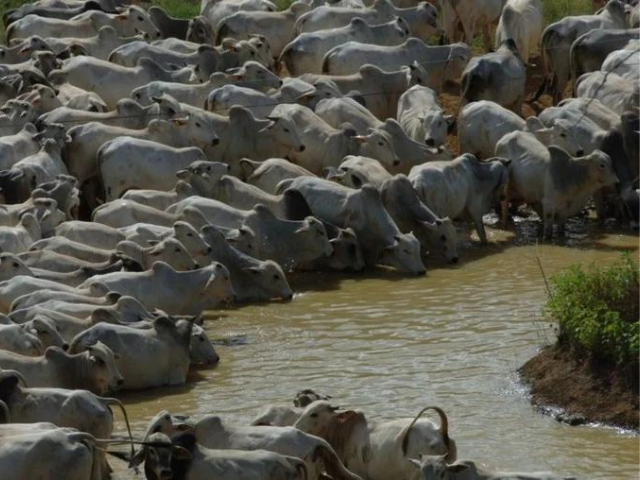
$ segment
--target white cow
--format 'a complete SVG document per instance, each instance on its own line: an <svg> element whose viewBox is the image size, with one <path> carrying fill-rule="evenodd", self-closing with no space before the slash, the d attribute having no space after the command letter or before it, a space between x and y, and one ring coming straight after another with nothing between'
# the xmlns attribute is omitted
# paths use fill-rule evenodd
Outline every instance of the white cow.
<svg viewBox="0 0 640 480"><path fill-rule="evenodd" d="M231 279L237 302L268 301L274 298L291 299L293 295L285 274L280 266L272 260L261 261L243 253L231 245L221 230L210 224L202 228L202 235L206 243L211 248L208 253L199 258L200 262L204 264L214 261L219 262L226 266L230 273Z"/></svg>
<svg viewBox="0 0 640 480"><path fill-rule="evenodd" d="M193 322L186 320L180 320L175 323L167 317L160 316L144 327L99 323L79 334L71 341L69 349L70 353L80 353L97 342L101 342L110 347L119 357L115 362L124 380L121 389L136 390L172 385L181 385L185 383L190 363L189 351Z"/></svg>
<svg viewBox="0 0 640 480"><path fill-rule="evenodd" d="M483 37L485 51L489 51L491 46L491 27L498 24L504 0L439 0L443 21L443 26L445 38L450 42L458 42L463 41L471 45L476 36L477 32L481 32Z"/></svg>
<svg viewBox="0 0 640 480"><path fill-rule="evenodd" d="M387 22L379 24L370 24L359 17L354 17L347 26L300 34L284 47L279 60L287 66L287 71L292 75L299 75L303 73L321 73L323 56L331 49L348 41L354 41L388 46L401 44L410 36L410 28L404 19L398 17Z"/></svg>
<svg viewBox="0 0 640 480"><path fill-rule="evenodd" d="M99 395L103 395L111 390L116 390L123 384L123 379L116 367L114 353L110 348L100 342L89 347L82 353L71 355L56 347L49 347L41 357L28 357L0 350L0 368L19 371L23 376L28 385L35 387L51 387L89 390Z"/></svg>
<svg viewBox="0 0 640 480"><path fill-rule="evenodd" d="M630 79L621 76L613 72L598 71L585 74L578 79L576 83L576 93L578 97L596 99L617 114L622 114L624 111L640 107L640 85L638 84L637 77Z"/></svg>
<svg viewBox="0 0 640 480"><path fill-rule="evenodd" d="M438 103L436 93L430 88L419 85L415 85L405 92L400 98L398 103L397 120L410 138L432 147L440 147L445 144L447 133L454 120L453 116L445 113Z"/></svg>
<svg viewBox="0 0 640 480"><path fill-rule="evenodd" d="M0 324L0 349L16 353L27 356L39 356L43 354L45 349L37 336L37 332L28 325L13 325L15 324L4 325Z"/></svg>
<svg viewBox="0 0 640 480"><path fill-rule="evenodd" d="M198 197L190 197L168 208L168 212L178 214L189 209L195 209L201 212L209 223L219 227L237 229L247 226L257 238L256 245L249 251L244 252L261 260L273 259L287 270L296 268L298 264L311 261L323 256L331 255L332 249L324 225L316 218L308 216L302 220L286 220L276 217L272 211L262 204L257 204L252 210L241 210L215 200Z"/></svg>
<svg viewBox="0 0 640 480"><path fill-rule="evenodd" d="M397 112L397 106L400 96L408 89L416 84L429 86L436 89L430 82L426 70L418 63L413 60L408 60L395 70L386 67L383 69L371 64L364 65L358 69L356 74L348 75L327 75L305 74L299 78L312 84L319 80L328 80L333 82L344 95L355 90L364 98L367 109L379 119L383 120L394 117ZM436 83L441 82L441 77Z"/></svg>
<svg viewBox="0 0 640 480"><path fill-rule="evenodd" d="M53 82L66 82L75 87L97 94L107 105L111 109L115 108L118 101L129 96L134 89L156 80L190 83L192 72L188 68L174 71L167 70L151 59L144 56L135 67L125 67L103 60L86 56L78 56L67 60L61 69L52 71L49 78Z"/></svg>
<svg viewBox="0 0 640 480"><path fill-rule="evenodd" d="M154 432L159 432L172 437L177 433L186 431L192 433L198 443L204 447L223 451L234 450L258 450L262 449L285 455L297 457L305 462L309 471L309 478L317 478L319 474L316 464L319 458L327 473L337 480L362 480L360 477L350 472L340 460L332 447L324 440L291 427L241 426L232 426L218 416L208 415L202 418L194 425L190 426L178 420L166 411L161 411L150 421L145 438Z"/></svg>
<svg viewBox="0 0 640 480"><path fill-rule="evenodd" d="M164 94L170 96L180 102L201 108L205 103L210 92L228 83L261 91L266 91L272 88L279 88L283 83L281 79L258 62L248 61L240 67L228 70L227 73L219 72L214 73L210 76L208 81L197 85L157 81L151 82L134 90L131 95L137 101L144 105L153 104L156 98L160 97Z"/></svg>
<svg viewBox="0 0 640 480"><path fill-rule="evenodd" d="M109 290L135 297L148 309L158 308L171 314L181 315L198 314L202 312L232 301L235 296L231 285L229 272L224 266L218 263L213 263L209 266L193 271L179 272L162 262L155 262L151 269L144 272L119 272L95 276L80 286L87 289L96 283L106 285Z"/></svg>
<svg viewBox="0 0 640 480"><path fill-rule="evenodd" d="M496 51L479 57L475 57L469 62L462 75L462 103L484 100L491 100L519 114L521 110L521 106L524 99L526 82L526 68L512 39L506 39Z"/></svg>
<svg viewBox="0 0 640 480"><path fill-rule="evenodd" d="M221 20L218 25L217 32L217 43L228 37L240 40L247 39L252 35L259 34L263 35L268 39L273 57L278 58L284 47L290 40L295 22L300 16L310 10L310 6L305 1L295 1L285 10L274 12L252 11L239 11Z"/></svg>
<svg viewBox="0 0 640 480"><path fill-rule="evenodd" d="M56 480L60 478L60 472L64 472L65 480L96 480L109 477L110 469L102 451L107 445L103 442L99 442L90 434L64 428L59 428L49 423L38 423L34 424L18 424L0 425L0 469L5 480L18 480L38 478L42 480Z"/></svg>
<svg viewBox="0 0 640 480"><path fill-rule="evenodd" d="M49 37L43 40L52 48L54 52L59 53L73 46L79 45L86 50L88 54L96 58L102 59L106 60L111 52L122 45L136 41L140 41L143 37L141 35L129 36L120 36L115 28L110 25L105 25L99 29L94 36L86 37Z"/></svg>
<svg viewBox="0 0 640 480"><path fill-rule="evenodd" d="M259 188L268 193L275 194L278 183L283 180L300 176L314 176L313 173L284 159L278 158L271 158L261 162L256 162L250 159L243 159L239 162L242 173L241 178L246 182Z"/></svg>
<svg viewBox="0 0 640 480"><path fill-rule="evenodd" d="M151 21L147 13L140 7L131 4L124 13L116 14L108 14L101 11L89 11L81 14L69 20L28 15L11 24L7 31L7 41L17 38L25 38L36 34L42 37L90 37L97 34L100 28L110 24L121 36L133 36L140 32L145 33L151 38L159 38L159 31Z"/></svg>
<svg viewBox="0 0 640 480"><path fill-rule="evenodd" d="M339 46L335 47L326 54L323 61L323 72L335 75L347 75L357 72L362 65L369 64L375 65L387 71L398 69L405 65L410 65L417 61L429 74L429 80L426 85L440 93L445 80L457 81L471 58L470 48L465 44L460 43L441 46L430 46L418 38L412 37L399 46L382 46L366 44L351 41Z"/></svg>
<svg viewBox="0 0 640 480"><path fill-rule="evenodd" d="M573 43L580 36L594 29L626 29L626 18L624 4L618 0L610 0L598 14L594 15L568 16L546 27L542 35L542 57L546 80L536 96L541 95L545 89L552 95L555 103L559 102L569 81L571 72L570 63L570 50Z"/></svg>
<svg viewBox="0 0 640 480"><path fill-rule="evenodd" d="M463 216L472 219L481 242L486 244L487 240L482 217L491 210L494 204L501 196L504 190L508 176L506 168L501 160L481 162L474 156L467 153L456 159L448 162L437 161L414 167L409 174L409 178L422 201L437 215L454 219Z"/></svg>
<svg viewBox="0 0 640 480"><path fill-rule="evenodd" d="M14 227L0 227L0 242L2 245L2 251L10 253L19 253L27 251L33 243L42 238L42 230L39 222L34 215L28 213L22 216L18 225Z"/></svg>
<svg viewBox="0 0 640 480"><path fill-rule="evenodd" d="M124 136L104 143L97 153L97 166L105 191L105 200L110 201L121 197L129 189L146 189L151 188L162 191L170 190L175 183L175 178L178 171L186 168L196 161L206 161L206 157L200 148L194 147L175 148L152 141ZM217 137L213 142L217 144Z"/></svg>
<svg viewBox="0 0 640 480"><path fill-rule="evenodd" d="M320 174L325 168L338 165L343 157L350 155L365 155L377 159L382 163L390 168L398 165L400 161L388 135L376 130L369 130L359 135L347 124L341 125L337 128L328 124L309 108L300 105L290 104L282 104L274 108L272 113L276 115L285 115L291 118L296 124L301 126L300 131L301 140L307 148L301 152L294 152L289 156L292 162L316 174Z"/></svg>
<svg viewBox="0 0 640 480"><path fill-rule="evenodd" d="M326 401L320 400L308 405L294 426L304 432L324 438L334 447L341 458L358 475L371 480L412 480L415 468L408 459L417 458L421 455L441 455L453 461L456 457L456 444L448 435L448 419L443 410L437 407L426 407L415 418L399 419L376 422L369 421L362 412L354 411L339 412ZM440 416L440 428L427 420L419 420L423 413L428 410L433 410Z"/></svg>
<svg viewBox="0 0 640 480"><path fill-rule="evenodd" d="M496 48L509 38L513 39L520 55L524 63L528 65L530 56L537 50L540 44L544 22L542 4L541 0L508 0L502 10L496 33L496 37L495 44Z"/></svg>
<svg viewBox="0 0 640 480"><path fill-rule="evenodd" d="M190 433L183 434L171 440L162 433L152 433L135 459L134 465L144 462L147 478L173 478L175 465L179 463L181 473L186 473L185 478L196 480L215 477L220 480L306 480L308 476L306 465L298 458L263 450L250 451L209 449L198 444L194 435Z"/></svg>
<svg viewBox="0 0 640 480"><path fill-rule="evenodd" d="M0 399L8 408L12 422L25 423L50 422L60 427L73 428L86 432L98 438L106 439L110 437L113 431L114 418L110 407L115 406L120 408L128 425L127 413L121 402L114 398L100 397L87 390L69 390L57 388L27 388L20 385L20 377L15 373L5 371L0 374Z"/></svg>
<svg viewBox="0 0 640 480"><path fill-rule="evenodd" d="M548 128L536 117L529 117L526 121L511 111L493 102L487 101L480 101L467 104L460 112L458 122L458 137L460 152L473 154L484 159L494 156L496 146L500 139L510 132L521 131L531 133L535 135L537 139L545 145L557 145L574 154L582 154L583 148L576 134L575 129L570 121L559 118L550 121Z"/></svg>
<svg viewBox="0 0 640 480"><path fill-rule="evenodd" d="M314 214L324 221L343 228L353 228L361 243L367 266L388 265L403 273L423 275L426 271L420 256L420 244L413 234L402 234L385 209L378 191L370 185L365 185L359 190L354 190L329 181L312 177L300 177L281 182L279 189L284 190L288 188L297 190L303 195Z"/></svg>
<svg viewBox="0 0 640 480"><path fill-rule="evenodd" d="M509 171L509 178L502 203L503 214L503 222L506 222L508 202L512 199L519 199L533 206L544 223L543 228L546 236L551 236L554 222L558 224L558 233L563 234L566 220L580 211L594 192L603 187L615 185L619 181L614 171L610 157L598 150L584 157L574 158L562 149L554 146L547 148L535 139L532 135L517 132L507 135L497 144L496 153L510 160Z"/></svg>

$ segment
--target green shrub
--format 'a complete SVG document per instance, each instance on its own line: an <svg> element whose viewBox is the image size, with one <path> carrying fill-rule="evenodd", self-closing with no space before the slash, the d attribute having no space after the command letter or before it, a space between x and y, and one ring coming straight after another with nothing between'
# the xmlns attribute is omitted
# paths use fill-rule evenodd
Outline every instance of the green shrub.
<svg viewBox="0 0 640 480"><path fill-rule="evenodd" d="M639 298L639 277L638 266L631 258L629 254L625 254L618 262L608 267L599 267L593 264L585 269L579 265L572 266L552 278L551 295L547 304L548 311L559 323L558 339L560 343L568 344L577 351L588 355L595 359L611 363L624 369L629 368L637 372L640 345Z"/></svg>
<svg viewBox="0 0 640 480"><path fill-rule="evenodd" d="M593 13L592 0L543 0L543 8L545 19L545 24L553 23L567 16L581 15Z"/></svg>
<svg viewBox="0 0 640 480"><path fill-rule="evenodd" d="M194 17L199 15L200 11L200 0L153 0L148 2L148 6L156 5L161 7L166 10L168 14L174 17L188 19L194 18Z"/></svg>

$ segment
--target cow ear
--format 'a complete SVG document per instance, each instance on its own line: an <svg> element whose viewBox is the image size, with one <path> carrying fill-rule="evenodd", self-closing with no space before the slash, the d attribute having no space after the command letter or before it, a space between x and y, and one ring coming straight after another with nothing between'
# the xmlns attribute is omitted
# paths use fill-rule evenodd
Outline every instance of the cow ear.
<svg viewBox="0 0 640 480"><path fill-rule="evenodd" d="M134 456L132 456L129 462L129 468L133 468L137 467L143 463L144 463L146 455L146 450L143 446Z"/></svg>
<svg viewBox="0 0 640 480"><path fill-rule="evenodd" d="M247 267L249 268L245 268L244 270L253 274L258 274L260 273L260 269L256 267Z"/></svg>
<svg viewBox="0 0 640 480"><path fill-rule="evenodd" d="M172 457L178 460L191 460L193 457L191 453L189 451L182 447L178 446L173 446L172 449Z"/></svg>
<svg viewBox="0 0 640 480"><path fill-rule="evenodd" d="M567 162L572 159L571 155L563 149L557 146L553 145L548 147L549 154L553 160L558 161L562 161Z"/></svg>
<svg viewBox="0 0 640 480"><path fill-rule="evenodd" d="M420 461L417 460L412 458L408 458L409 461L418 468L421 468L422 465Z"/></svg>
<svg viewBox="0 0 640 480"><path fill-rule="evenodd" d="M545 125L541 122L539 118L535 116L531 116L526 119L526 123L527 131L528 129L531 133L535 133L536 131L545 129Z"/></svg>
<svg viewBox="0 0 640 480"><path fill-rule="evenodd" d="M151 246L155 246L159 244L160 242L160 241L153 239L151 240L147 240L147 243Z"/></svg>
<svg viewBox="0 0 640 480"><path fill-rule="evenodd" d="M447 470L453 473L459 474L465 471L470 469L470 466L466 464L462 463L455 463L447 466Z"/></svg>

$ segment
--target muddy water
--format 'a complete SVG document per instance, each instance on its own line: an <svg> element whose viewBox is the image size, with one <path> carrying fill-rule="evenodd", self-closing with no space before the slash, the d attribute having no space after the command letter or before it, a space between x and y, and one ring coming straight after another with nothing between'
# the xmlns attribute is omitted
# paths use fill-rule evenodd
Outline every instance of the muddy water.
<svg viewBox="0 0 640 480"><path fill-rule="evenodd" d="M236 422L248 423L266 403L286 403L298 389L310 387L332 395L338 405L361 408L373 417L413 416L421 407L434 404L444 407L450 418L452 437L457 440L460 457L470 458L497 469L533 471L548 470L587 479L637 479L639 437L612 429L567 426L532 411L525 388L517 381L516 369L553 338L553 330L540 314L546 292L535 257L538 253L547 275L574 262L596 262L603 265L617 259L620 251L637 248L638 238L627 234L573 233L568 246L519 246L508 236L492 231L492 246L467 250L463 262L456 267L434 265L424 278L401 278L388 274L351 278L322 274L299 277L293 282L298 292L292 302L253 306L218 313L220 318L206 325L211 338L225 338L227 345L217 347L222 360L217 368L195 372L189 385L178 389L161 389L123 397L138 432L160 408L191 414L218 413Z"/></svg>

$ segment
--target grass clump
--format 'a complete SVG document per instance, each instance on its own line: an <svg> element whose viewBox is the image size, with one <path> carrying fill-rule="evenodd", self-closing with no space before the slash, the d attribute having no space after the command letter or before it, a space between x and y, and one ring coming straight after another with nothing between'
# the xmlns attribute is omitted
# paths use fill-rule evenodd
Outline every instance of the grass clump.
<svg viewBox="0 0 640 480"><path fill-rule="evenodd" d="M200 0L153 0L145 4L147 8L151 6L158 6L163 8L170 15L177 18L190 19L199 15L200 11Z"/></svg>
<svg viewBox="0 0 640 480"><path fill-rule="evenodd" d="M545 18L545 24L547 25L568 16L582 15L594 13L593 8L592 0L543 0L543 10Z"/></svg>
<svg viewBox="0 0 640 480"><path fill-rule="evenodd" d="M552 278L551 294L547 304L548 312L559 322L558 342L562 345L568 345L578 353L586 355L594 360L610 364L622 372L637 376L640 344L639 279L638 264L633 261L629 254L624 254L619 261L608 267L599 267L593 264L587 268L577 265L568 268Z"/></svg>

